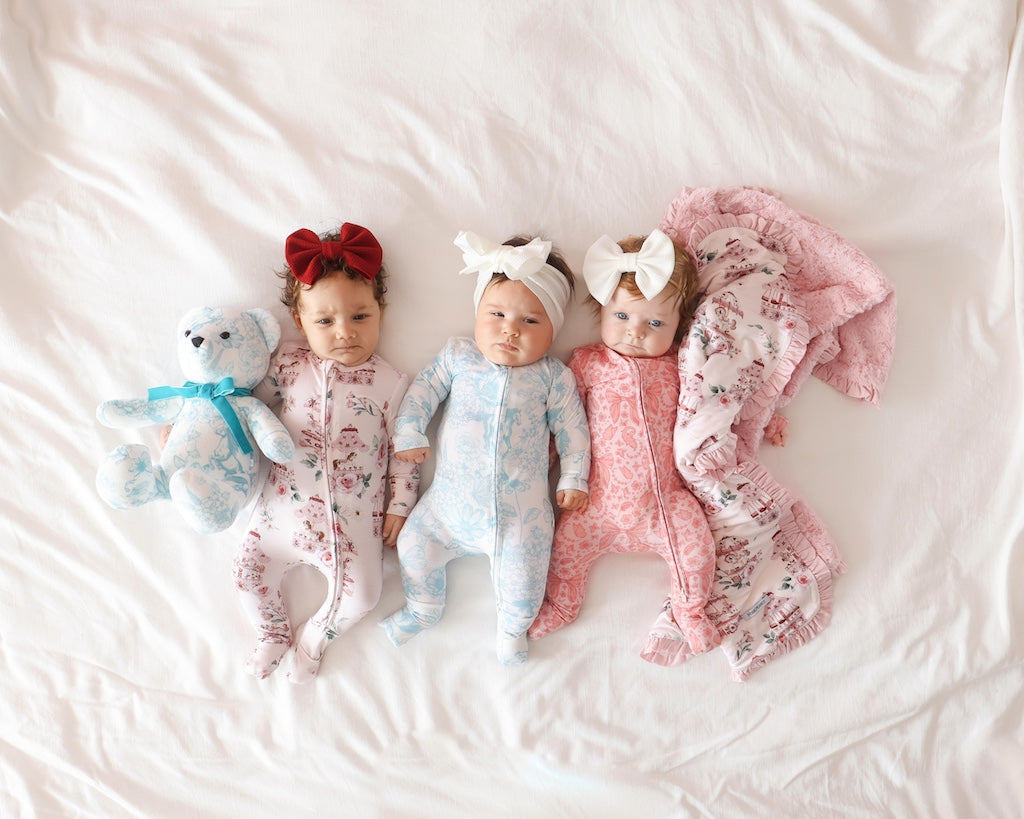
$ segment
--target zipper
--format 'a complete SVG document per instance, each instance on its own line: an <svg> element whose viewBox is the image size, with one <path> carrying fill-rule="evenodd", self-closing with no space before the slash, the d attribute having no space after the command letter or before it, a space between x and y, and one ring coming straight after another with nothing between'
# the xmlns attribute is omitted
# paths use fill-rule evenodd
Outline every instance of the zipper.
<svg viewBox="0 0 1024 819"><path fill-rule="evenodd" d="M508 394L508 388L510 377L510 370L506 365L501 367L503 378L499 400L495 409L494 440L493 444L492 461L494 467L492 471L492 490L494 529L492 553L493 578L492 582L497 600L496 601L499 611L502 605L500 580L501 552L500 523L499 514L500 505L499 498L499 462L500 438L502 411Z"/></svg>
<svg viewBox="0 0 1024 819"><path fill-rule="evenodd" d="M327 536L331 546L335 580L334 599L329 610L327 622L322 624L326 631L333 627L344 583L342 560L339 553L336 535L337 527L334 496L332 490L331 472L333 468L330 459L329 420L331 415L328 403L331 399L331 379L334 369L333 363L325 359L322 363L323 378L321 410L321 438L323 469L323 478L326 490L325 504L327 515L328 531Z"/></svg>
<svg viewBox="0 0 1024 819"><path fill-rule="evenodd" d="M629 358L630 364L633 368L636 375L638 401L650 463L653 480L652 484L654 488L661 525L665 532L667 542L677 576L680 577L680 589L684 599L686 599L686 588L683 582L683 573L677 559L676 544L674 540L672 528L668 524L668 515L665 509L663 499L663 490L657 465L658 461L651 435L644 398L643 379L640 367L635 358Z"/></svg>

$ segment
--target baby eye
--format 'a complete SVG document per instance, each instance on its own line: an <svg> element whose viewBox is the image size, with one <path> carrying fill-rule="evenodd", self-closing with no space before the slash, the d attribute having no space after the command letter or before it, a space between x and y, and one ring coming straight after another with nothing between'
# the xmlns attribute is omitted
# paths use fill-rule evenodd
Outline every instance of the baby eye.
<svg viewBox="0 0 1024 819"><path fill-rule="evenodd" d="M315 321L315 323L322 326L326 326L331 323L331 319L327 318L320 318Z"/></svg>
<svg viewBox="0 0 1024 819"><path fill-rule="evenodd" d="M534 318L530 317L525 319L525 323L528 324L537 324L538 320Z"/></svg>
<svg viewBox="0 0 1024 819"><path fill-rule="evenodd" d="M615 318L619 319L620 320L626 320L630 317L625 313L620 311L615 313Z"/></svg>
<svg viewBox="0 0 1024 819"><path fill-rule="evenodd" d="M367 314L363 313L359 314L357 314L352 317L354 321L364 321L368 316Z"/></svg>
<svg viewBox="0 0 1024 819"><path fill-rule="evenodd" d="M664 325L664 322L660 320L651 320L649 323L651 327L658 328Z"/></svg>

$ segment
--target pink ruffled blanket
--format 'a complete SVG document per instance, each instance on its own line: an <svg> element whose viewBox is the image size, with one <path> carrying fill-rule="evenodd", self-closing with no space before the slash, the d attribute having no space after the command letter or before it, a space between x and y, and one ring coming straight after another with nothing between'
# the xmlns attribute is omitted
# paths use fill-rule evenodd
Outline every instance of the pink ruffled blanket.
<svg viewBox="0 0 1024 819"><path fill-rule="evenodd" d="M685 189L669 208L659 227L697 255L705 297L697 312L726 334L718 342L707 339L680 359L682 391L675 454L686 481L703 505L716 540L718 589L706 611L723 635L723 647L737 679L820 633L832 615L832 577L846 570L836 547L813 511L775 480L759 465L757 452L765 432L810 373L856 399L877 405L889 370L895 334L895 296L891 285L870 259L834 231L790 208L769 191L751 188ZM643 654L654 663L675 664L693 656L674 624L668 622L664 631L653 635ZM752 286L760 317L734 328L729 299ZM754 510L737 526L736 507ZM766 350L752 363L740 350ZM715 386L706 383L695 366L714 376ZM728 384L730 401L716 399ZM796 575L805 581L798 589L792 581ZM729 326L745 335L729 337Z"/></svg>
<svg viewBox="0 0 1024 819"><path fill-rule="evenodd" d="M802 257L791 280L795 290L802 298L811 337L808 349L781 396L779 407L792 398L809 373L854 398L878 405L892 359L896 319L896 297L890 282L866 255L833 230L809 216L794 211L769 190L747 187L725 188L685 188L670 205L659 228L691 248L691 233L698 223L721 214L754 215L786 226L798 243Z"/></svg>

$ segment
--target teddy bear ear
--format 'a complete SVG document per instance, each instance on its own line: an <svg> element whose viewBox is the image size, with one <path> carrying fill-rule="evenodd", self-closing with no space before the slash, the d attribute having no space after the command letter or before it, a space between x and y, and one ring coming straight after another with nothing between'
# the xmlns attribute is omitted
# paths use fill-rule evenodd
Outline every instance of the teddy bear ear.
<svg viewBox="0 0 1024 819"><path fill-rule="evenodd" d="M277 346L281 337L281 330L280 325L276 318L267 310L262 308L252 308L243 313L254 320L261 331L267 344L268 350L272 352Z"/></svg>

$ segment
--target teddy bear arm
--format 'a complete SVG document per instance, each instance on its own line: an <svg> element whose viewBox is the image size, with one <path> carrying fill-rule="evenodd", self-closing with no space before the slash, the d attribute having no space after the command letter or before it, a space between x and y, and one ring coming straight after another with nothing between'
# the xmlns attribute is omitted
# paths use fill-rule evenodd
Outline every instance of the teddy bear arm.
<svg viewBox="0 0 1024 819"><path fill-rule="evenodd" d="M287 463L294 456L294 443L290 435L278 417L265 405L257 401L246 402L243 408L248 424L257 445L266 456L276 463Z"/></svg>
<svg viewBox="0 0 1024 819"><path fill-rule="evenodd" d="M173 421L179 415L184 401L179 396L151 401L144 399L116 399L103 402L97 409L97 419L106 426L120 428L139 428Z"/></svg>

